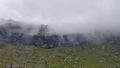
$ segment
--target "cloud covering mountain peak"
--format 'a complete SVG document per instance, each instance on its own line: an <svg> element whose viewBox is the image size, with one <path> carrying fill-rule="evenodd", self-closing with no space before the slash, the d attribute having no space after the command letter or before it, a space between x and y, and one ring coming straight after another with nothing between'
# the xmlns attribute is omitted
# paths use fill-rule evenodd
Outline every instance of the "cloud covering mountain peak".
<svg viewBox="0 0 120 68"><path fill-rule="evenodd" d="M119 5L120 1L118 0L0 0L0 18L13 19L13 20L24 21L31 24L46 24L50 26L57 31L61 32L62 33L77 33L90 32L94 30L114 30L118 31L120 28L119 29L120 23L120 18L119 20L120 14L120 9Z"/></svg>

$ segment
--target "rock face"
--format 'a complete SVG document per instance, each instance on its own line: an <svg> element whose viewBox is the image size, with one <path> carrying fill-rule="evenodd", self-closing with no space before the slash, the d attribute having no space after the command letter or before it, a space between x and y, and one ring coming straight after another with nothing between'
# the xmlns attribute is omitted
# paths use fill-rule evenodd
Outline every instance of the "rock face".
<svg viewBox="0 0 120 68"><path fill-rule="evenodd" d="M107 42L111 42L118 43L119 45L120 37L119 35L114 35L112 34L108 36L109 35L105 35L100 33L99 32L89 36L89 37L84 36L86 35L80 34L69 34L58 36L60 35L54 34L49 34L50 31L48 26L47 25L43 25L37 26L37 28L34 27L36 26L29 25L17 24L20 23L15 21L9 20L5 21L1 21L3 22L0 21L1 23L4 23L0 25L0 41L2 41L8 43L14 44L18 44L25 45L23 44L32 45L43 47L46 48L52 48L58 46L77 46L81 45L94 44L99 44Z"/></svg>
<svg viewBox="0 0 120 68"><path fill-rule="evenodd" d="M59 36L55 35L48 36L40 35L36 35L32 37L34 38L33 39L32 44L36 46L40 46L46 48L56 47L58 45L59 41L58 37L59 39Z"/></svg>
<svg viewBox="0 0 120 68"><path fill-rule="evenodd" d="M20 24L16 24L18 23L20 23L15 21L9 20L11 21L4 21L6 22L1 25L0 26L0 40L8 43L17 44L27 44L31 45L40 46L46 48L50 48L58 46L62 46L62 45L66 46L66 45L70 46L79 45L86 43L86 38L85 40L84 36L80 35L76 35L72 34L60 36L56 34L49 34L49 29L47 25L41 25L39 26L37 31L36 34L29 33L32 32L36 32L32 30L35 30L33 26L24 26Z"/></svg>

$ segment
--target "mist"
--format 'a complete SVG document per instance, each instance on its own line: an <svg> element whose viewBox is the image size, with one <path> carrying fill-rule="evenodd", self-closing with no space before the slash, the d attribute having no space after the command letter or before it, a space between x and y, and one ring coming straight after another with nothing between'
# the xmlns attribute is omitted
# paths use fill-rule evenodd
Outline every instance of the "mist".
<svg viewBox="0 0 120 68"><path fill-rule="evenodd" d="M33 25L38 25L43 24L48 25L51 30L56 33L62 34L75 33L87 33L96 31L111 32L109 31L113 32L118 33L120 28L120 4L119 6L120 1L118 0L0 0L0 18L3 19L10 19L18 21L23 21L18 23L26 24L25 23Z"/></svg>

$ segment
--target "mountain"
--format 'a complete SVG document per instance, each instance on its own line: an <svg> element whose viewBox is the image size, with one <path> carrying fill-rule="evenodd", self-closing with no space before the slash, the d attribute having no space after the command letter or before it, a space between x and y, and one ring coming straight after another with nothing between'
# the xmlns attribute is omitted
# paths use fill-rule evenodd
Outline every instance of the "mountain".
<svg viewBox="0 0 120 68"><path fill-rule="evenodd" d="M109 33L97 32L91 33L86 35L82 34L68 34L60 35L56 33L57 34L53 33L49 33L51 32L51 28L50 30L49 25L36 25L38 26L34 25L26 24L25 23L12 20L0 20L0 40L7 43L14 44L18 44L25 45L23 44L38 46L45 48L50 48L60 46L72 46L89 45L95 44L97 45L108 42L110 43L114 43L119 44L120 39L120 35L118 33L117 35L112 33L107 34Z"/></svg>

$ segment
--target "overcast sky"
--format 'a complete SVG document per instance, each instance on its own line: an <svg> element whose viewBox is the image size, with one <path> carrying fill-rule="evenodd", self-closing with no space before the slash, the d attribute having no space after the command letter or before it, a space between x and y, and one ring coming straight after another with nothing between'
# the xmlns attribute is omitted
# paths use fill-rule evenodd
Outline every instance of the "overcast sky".
<svg viewBox="0 0 120 68"><path fill-rule="evenodd" d="M56 30L63 32L81 32L90 31L94 29L107 30L111 29L118 30L120 29L120 0L0 0L0 18L11 19L21 21L23 21L34 24L41 24L41 23L50 25Z"/></svg>

